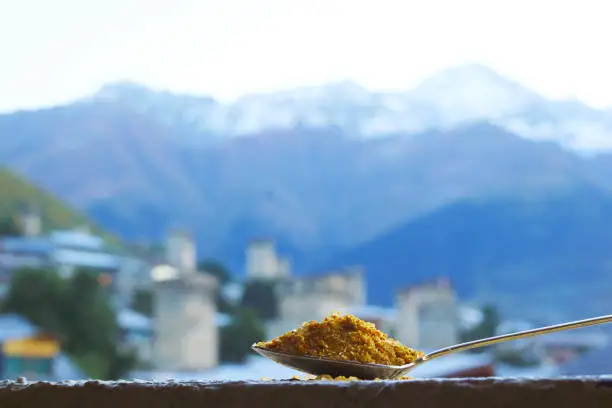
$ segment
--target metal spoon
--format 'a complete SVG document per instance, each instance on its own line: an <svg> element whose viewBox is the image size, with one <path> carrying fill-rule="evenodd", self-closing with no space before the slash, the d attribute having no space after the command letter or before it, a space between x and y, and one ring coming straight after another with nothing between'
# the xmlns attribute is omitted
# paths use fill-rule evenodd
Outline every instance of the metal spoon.
<svg viewBox="0 0 612 408"><path fill-rule="evenodd" d="M351 361L343 361L289 354L268 350L253 343L251 348L259 354L280 364L309 374L318 375L343 376L348 377L353 376L364 380L379 379L392 379L402 376L419 365L433 359L453 353L519 339L550 333L612 322L612 315L606 315L587 319L522 331L468 342L444 348L425 355L408 364L400 366L392 366L376 364L367 364Z"/></svg>

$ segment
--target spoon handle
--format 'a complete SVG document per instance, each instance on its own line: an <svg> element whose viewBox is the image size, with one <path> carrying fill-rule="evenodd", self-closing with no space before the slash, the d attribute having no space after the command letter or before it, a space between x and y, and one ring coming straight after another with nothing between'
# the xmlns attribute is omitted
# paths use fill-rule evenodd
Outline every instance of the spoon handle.
<svg viewBox="0 0 612 408"><path fill-rule="evenodd" d="M453 353L491 345L508 341L526 338L550 333L595 325L612 322L612 315L608 315L581 320L533 329L507 334L492 337L463 343L443 348L423 356L420 360L425 361Z"/></svg>

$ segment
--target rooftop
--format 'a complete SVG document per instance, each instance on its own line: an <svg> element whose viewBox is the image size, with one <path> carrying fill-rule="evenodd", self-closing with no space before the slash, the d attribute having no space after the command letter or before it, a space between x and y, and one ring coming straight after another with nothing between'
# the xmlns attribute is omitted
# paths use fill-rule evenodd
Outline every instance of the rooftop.
<svg viewBox="0 0 612 408"><path fill-rule="evenodd" d="M80 266L101 269L108 269L115 270L120 268L122 261L119 257L111 254L71 249L59 249L53 253L53 260L58 263L62 264Z"/></svg>
<svg viewBox="0 0 612 408"><path fill-rule="evenodd" d="M23 252L41 254L47 254L53 250L54 246L52 242L47 237L33 237L29 238L17 237L7 237L0 240L0 249L4 252Z"/></svg>
<svg viewBox="0 0 612 408"><path fill-rule="evenodd" d="M69 247L96 250L100 250L104 245L104 240L101 238L86 231L74 230L59 230L51 232L48 239L55 245Z"/></svg>
<svg viewBox="0 0 612 408"><path fill-rule="evenodd" d="M0 250L7 253L23 254L50 257L57 263L94 268L117 269L120 265L121 261L118 256L110 252L102 238L84 231L74 230L57 230L52 232L47 236L25 237L8 237L0 240Z"/></svg>
<svg viewBox="0 0 612 408"><path fill-rule="evenodd" d="M20 339L29 337L35 335L39 330L26 319L16 314L0 314L0 342L2 342L11 339Z"/></svg>
<svg viewBox="0 0 612 408"><path fill-rule="evenodd" d="M16 314L0 314L0 343L10 339L21 339L33 336L39 332L38 328L23 317ZM53 376L52 380L56 381L69 380L81 380L86 378L80 369L65 355L60 353L55 360Z"/></svg>
<svg viewBox="0 0 612 408"><path fill-rule="evenodd" d="M120 327L125 330L152 331L152 319L147 316L137 312L131 309L121 309L117 314L117 322Z"/></svg>

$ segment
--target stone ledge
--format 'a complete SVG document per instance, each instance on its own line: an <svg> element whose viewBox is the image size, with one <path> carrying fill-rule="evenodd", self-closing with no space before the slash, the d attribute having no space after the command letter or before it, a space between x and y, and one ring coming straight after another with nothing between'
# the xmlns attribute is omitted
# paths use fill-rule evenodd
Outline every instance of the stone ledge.
<svg viewBox="0 0 612 408"><path fill-rule="evenodd" d="M217 382L101 382L95 381L83 382L46 383L0 382L0 408L71 408L75 407L98 408L168 408L243 407L254 408L299 407L309 408L326 407L407 407L430 408L461 407L471 408L532 407L545 408L549 407L596 408L612 407L612 376L540 380L506 379L454 379L399 381L367 381L345 382L307 381Z"/></svg>

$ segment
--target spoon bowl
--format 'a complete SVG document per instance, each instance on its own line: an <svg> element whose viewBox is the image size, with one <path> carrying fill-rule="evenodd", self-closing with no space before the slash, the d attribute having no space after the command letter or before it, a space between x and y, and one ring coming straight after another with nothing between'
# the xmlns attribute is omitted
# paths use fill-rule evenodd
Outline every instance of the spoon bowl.
<svg viewBox="0 0 612 408"><path fill-rule="evenodd" d="M369 364L352 361L347 361L290 354L266 349L255 344L250 347L262 356L282 365L313 375L321 375L355 377L365 380L398 378L419 365L433 359L457 352L488 346L499 343L550 333L612 322L612 315L598 317L565 323L496 336L455 345L441 349L425 355L408 364L400 366L395 366L376 364Z"/></svg>
<svg viewBox="0 0 612 408"><path fill-rule="evenodd" d="M415 365L415 362L402 366L395 366L375 364L366 364L350 361L334 360L325 358L311 357L299 355L294 355L270 350L254 345L251 348L260 355L282 365L313 375L329 375L333 377L343 376L348 377L355 377L365 380L397 378L405 372L409 371Z"/></svg>

